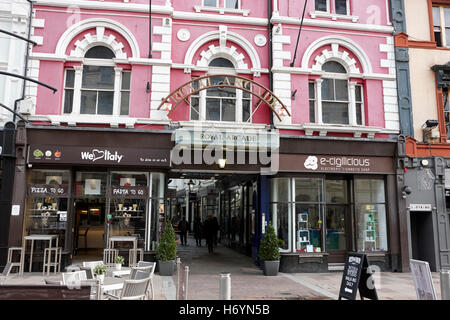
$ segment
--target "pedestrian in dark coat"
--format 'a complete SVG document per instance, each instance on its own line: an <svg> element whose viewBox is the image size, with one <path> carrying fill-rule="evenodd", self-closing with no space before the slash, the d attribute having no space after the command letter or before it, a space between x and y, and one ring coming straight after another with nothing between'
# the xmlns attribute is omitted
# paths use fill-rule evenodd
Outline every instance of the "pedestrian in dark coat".
<svg viewBox="0 0 450 320"><path fill-rule="evenodd" d="M188 225L186 220L184 216L183 216L181 220L178 224L178 227L180 234L181 245L187 245L187 233Z"/></svg>
<svg viewBox="0 0 450 320"><path fill-rule="evenodd" d="M208 216L204 223L204 231L208 248L209 253L213 253L214 241L214 236L215 230L213 221L211 215L208 215Z"/></svg>
<svg viewBox="0 0 450 320"><path fill-rule="evenodd" d="M202 223L200 218L198 216L194 221L194 236L196 241L196 245L200 247L201 247L202 238L203 228L203 223Z"/></svg>

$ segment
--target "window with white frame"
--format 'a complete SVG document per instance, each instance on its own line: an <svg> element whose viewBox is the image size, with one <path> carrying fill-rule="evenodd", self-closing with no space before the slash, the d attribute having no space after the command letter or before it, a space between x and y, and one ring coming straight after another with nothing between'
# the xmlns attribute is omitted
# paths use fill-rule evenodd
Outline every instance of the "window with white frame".
<svg viewBox="0 0 450 320"><path fill-rule="evenodd" d="M349 0L334 0L334 13L342 15L349 15ZM330 0L315 0L315 11L328 12L328 13L331 11Z"/></svg>
<svg viewBox="0 0 450 320"><path fill-rule="evenodd" d="M315 10L317 11L321 11L328 12L329 10L329 0L315 0Z"/></svg>
<svg viewBox="0 0 450 320"><path fill-rule="evenodd" d="M75 78L75 70L73 69L67 69L65 75L65 79L64 94L65 98L64 101L63 112L64 114L68 114L72 113L73 103L74 88Z"/></svg>
<svg viewBox="0 0 450 320"><path fill-rule="evenodd" d="M82 67L74 67L74 69L66 69L64 92L63 114L96 115L129 115L130 81L131 73L116 67L114 60L115 56L114 52L104 46L95 46L87 51L85 55Z"/></svg>
<svg viewBox="0 0 450 320"><path fill-rule="evenodd" d="M240 0L203 0L203 6L206 7L216 7L214 8L222 7L222 6L227 9L240 9ZM220 1L223 1L223 4L221 5Z"/></svg>
<svg viewBox="0 0 450 320"><path fill-rule="evenodd" d="M364 125L364 107L363 86L354 82L350 82L348 74L343 65L335 61L328 61L322 67L323 74L321 78L309 83L309 102L310 122L315 123L357 125Z"/></svg>
<svg viewBox="0 0 450 320"><path fill-rule="evenodd" d="M239 89L224 87L203 90L191 96L190 120L196 120L234 122L251 122L251 94ZM212 77L209 84L213 86L224 83L226 75L230 75L227 80L232 86L234 83L235 67L230 60L220 57L212 60L209 65L208 75L218 74ZM193 84L194 89L199 88L199 84L196 80ZM249 82L246 89L251 90L251 85Z"/></svg>
<svg viewBox="0 0 450 320"><path fill-rule="evenodd" d="M436 43L438 47L450 47L450 7L442 6L433 6L432 10L433 18L433 30Z"/></svg>

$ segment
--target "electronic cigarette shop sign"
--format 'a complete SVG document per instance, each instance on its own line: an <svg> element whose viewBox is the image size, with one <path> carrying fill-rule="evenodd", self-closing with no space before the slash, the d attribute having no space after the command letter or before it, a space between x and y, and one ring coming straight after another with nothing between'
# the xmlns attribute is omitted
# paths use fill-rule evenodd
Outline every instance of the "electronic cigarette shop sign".
<svg viewBox="0 0 450 320"><path fill-rule="evenodd" d="M108 165L123 166L144 165L162 167L170 167L170 150L162 149L146 149L124 148L96 147L83 147L31 145L28 154L28 163L35 163L85 164L98 165Z"/></svg>

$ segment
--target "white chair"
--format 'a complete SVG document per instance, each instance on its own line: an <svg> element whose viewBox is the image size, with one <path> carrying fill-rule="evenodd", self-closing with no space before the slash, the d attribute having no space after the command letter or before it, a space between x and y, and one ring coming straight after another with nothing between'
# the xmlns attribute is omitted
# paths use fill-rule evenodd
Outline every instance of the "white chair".
<svg viewBox="0 0 450 320"><path fill-rule="evenodd" d="M120 296L116 296L108 293L105 293L106 296L112 299L117 300L144 300L146 296L150 280L148 276L146 278L138 280L125 280Z"/></svg>
<svg viewBox="0 0 450 320"><path fill-rule="evenodd" d="M156 266L156 262L139 261L138 264L138 268L146 268L151 267L149 274L150 274L150 288L152 296L152 301L154 298L154 292L153 281L153 277L155 270ZM147 269L145 269L141 271L147 272L149 271L144 271ZM132 271L130 272L133 272L133 268Z"/></svg>
<svg viewBox="0 0 450 320"><path fill-rule="evenodd" d="M137 266L137 257L139 251L139 256L140 260L143 260L144 258L144 251L142 248L138 248L136 249L130 249L129 252L129 267L133 267Z"/></svg>
<svg viewBox="0 0 450 320"><path fill-rule="evenodd" d="M62 247L57 247L55 248L45 248L44 252L43 273L44 274L45 274L46 270L48 274L50 272L50 268L53 267L54 269L54 273L60 272L61 260L62 251Z"/></svg>
<svg viewBox="0 0 450 320"><path fill-rule="evenodd" d="M14 267L19 267L19 273L21 277L23 274L24 267L23 254L23 248L21 247L10 247L8 250L8 252L7 263L11 263L11 269ZM17 251L20 253L19 257L20 257L18 262L13 262L13 256L15 251ZM10 275L9 274L9 271L8 273L6 276Z"/></svg>
<svg viewBox="0 0 450 320"><path fill-rule="evenodd" d="M80 269L86 271L87 277L89 279L94 279L94 270L97 265L103 265L103 261L88 261L82 263L82 267L80 267Z"/></svg>
<svg viewBox="0 0 450 320"><path fill-rule="evenodd" d="M103 264L109 267L113 267L115 264L115 260L118 255L119 251L118 249L104 249L103 254Z"/></svg>

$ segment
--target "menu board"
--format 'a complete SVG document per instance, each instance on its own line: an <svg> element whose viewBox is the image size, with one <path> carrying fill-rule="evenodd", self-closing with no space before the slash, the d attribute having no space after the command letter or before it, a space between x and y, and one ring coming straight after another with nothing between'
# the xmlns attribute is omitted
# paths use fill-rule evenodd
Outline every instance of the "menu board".
<svg viewBox="0 0 450 320"><path fill-rule="evenodd" d="M410 259L410 265L416 290L417 296L419 300L437 300L436 295L429 265L429 263L425 261Z"/></svg>
<svg viewBox="0 0 450 320"><path fill-rule="evenodd" d="M371 278L372 274L368 270L369 267L367 257L366 255L352 252L349 252L346 258L345 266L341 283L339 295L339 299L344 298L351 300L355 300L357 295L358 290L359 290L362 301L364 297L375 300L378 300L377 293L372 279ZM367 284L371 284L370 288Z"/></svg>

